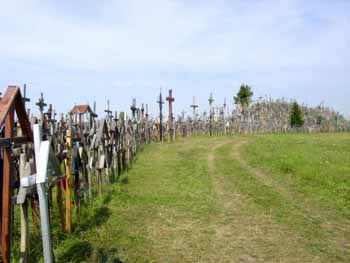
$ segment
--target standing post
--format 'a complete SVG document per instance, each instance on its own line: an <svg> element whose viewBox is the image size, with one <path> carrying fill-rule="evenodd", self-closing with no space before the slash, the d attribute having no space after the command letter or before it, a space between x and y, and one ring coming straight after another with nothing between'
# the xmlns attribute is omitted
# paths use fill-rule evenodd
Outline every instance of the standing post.
<svg viewBox="0 0 350 263"><path fill-rule="evenodd" d="M172 95L172 89L169 89L169 94L167 98L165 99L168 101L169 105L168 125L168 139L170 142L173 141L174 132L173 117L172 103L176 100L175 99Z"/></svg>
<svg viewBox="0 0 350 263"><path fill-rule="evenodd" d="M159 99L157 102L159 104L160 116L159 114L160 124L159 130L160 134L160 141L163 141L163 130L162 117L163 119L162 110L164 102L163 100L161 91L160 90Z"/></svg>

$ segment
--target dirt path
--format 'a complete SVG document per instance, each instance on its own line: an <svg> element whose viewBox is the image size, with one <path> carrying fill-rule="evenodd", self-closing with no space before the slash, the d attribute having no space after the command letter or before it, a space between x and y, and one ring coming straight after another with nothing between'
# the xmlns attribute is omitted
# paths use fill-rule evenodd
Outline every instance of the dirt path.
<svg viewBox="0 0 350 263"><path fill-rule="evenodd" d="M234 145L236 149L244 143L230 140L220 142L212 147L208 154L208 172L211 177L214 191L216 196L217 213L211 218L209 227L214 230L214 235L211 241L212 245L212 250L210 262L321 262L315 259L301 246L299 237L274 221L268 211L262 214L249 208L246 204L247 198L238 191L233 184L229 182L227 177L217 171L217 165L221 160L217 160L216 150L227 145Z"/></svg>

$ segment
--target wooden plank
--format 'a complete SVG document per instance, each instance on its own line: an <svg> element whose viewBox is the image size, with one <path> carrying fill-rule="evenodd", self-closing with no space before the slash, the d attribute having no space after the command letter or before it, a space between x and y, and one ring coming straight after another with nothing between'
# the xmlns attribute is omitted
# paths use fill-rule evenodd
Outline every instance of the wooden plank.
<svg viewBox="0 0 350 263"><path fill-rule="evenodd" d="M3 176L2 181L3 186L2 193L2 206L1 243L1 247L2 259L3 263L10 263L10 250L11 230L11 226L12 206L11 201L12 195L11 182L13 174L13 166L11 162L11 149L6 148L4 151ZM5 138L11 138L13 135L13 131L14 117L13 110L9 109L6 116L5 121Z"/></svg>

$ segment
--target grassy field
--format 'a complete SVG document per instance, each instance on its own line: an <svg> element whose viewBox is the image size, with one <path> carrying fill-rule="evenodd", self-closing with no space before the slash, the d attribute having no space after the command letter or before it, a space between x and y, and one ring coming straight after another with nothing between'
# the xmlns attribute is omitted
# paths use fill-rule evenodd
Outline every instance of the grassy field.
<svg viewBox="0 0 350 263"><path fill-rule="evenodd" d="M85 211L74 237L60 241L54 252L59 262L264 262L350 262L350 134L335 134L307 135L291 134L283 135L201 137L182 139L173 144L153 144L146 147L127 174L123 175L119 182L110 188L103 199L95 200L94 207Z"/></svg>

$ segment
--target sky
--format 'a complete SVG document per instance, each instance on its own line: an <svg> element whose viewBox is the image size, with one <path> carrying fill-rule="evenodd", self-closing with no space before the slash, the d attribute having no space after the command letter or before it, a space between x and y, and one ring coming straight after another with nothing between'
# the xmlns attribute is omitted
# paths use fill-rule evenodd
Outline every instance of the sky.
<svg viewBox="0 0 350 263"><path fill-rule="evenodd" d="M216 103L221 105L226 97L229 107L233 108L233 97L237 92L241 83L246 83L253 88L255 99L262 95L274 98L290 98L314 107L322 102L350 117L350 0L284 0L201 1L191 0L149 0L145 1L79 0L42 1L38 0L0 0L0 83L2 92L9 85L27 86L27 94L31 99L30 108L37 109L34 105L42 91L47 102L52 103L58 112L68 112L75 104L96 103L98 112L102 113L109 99L113 110L129 110L133 97L139 105L143 102L148 104L153 115L157 113L157 97L161 88L165 96L169 88L173 89L175 114L179 114L183 109L189 114L194 95L200 111L207 109L209 96L212 92Z"/></svg>

